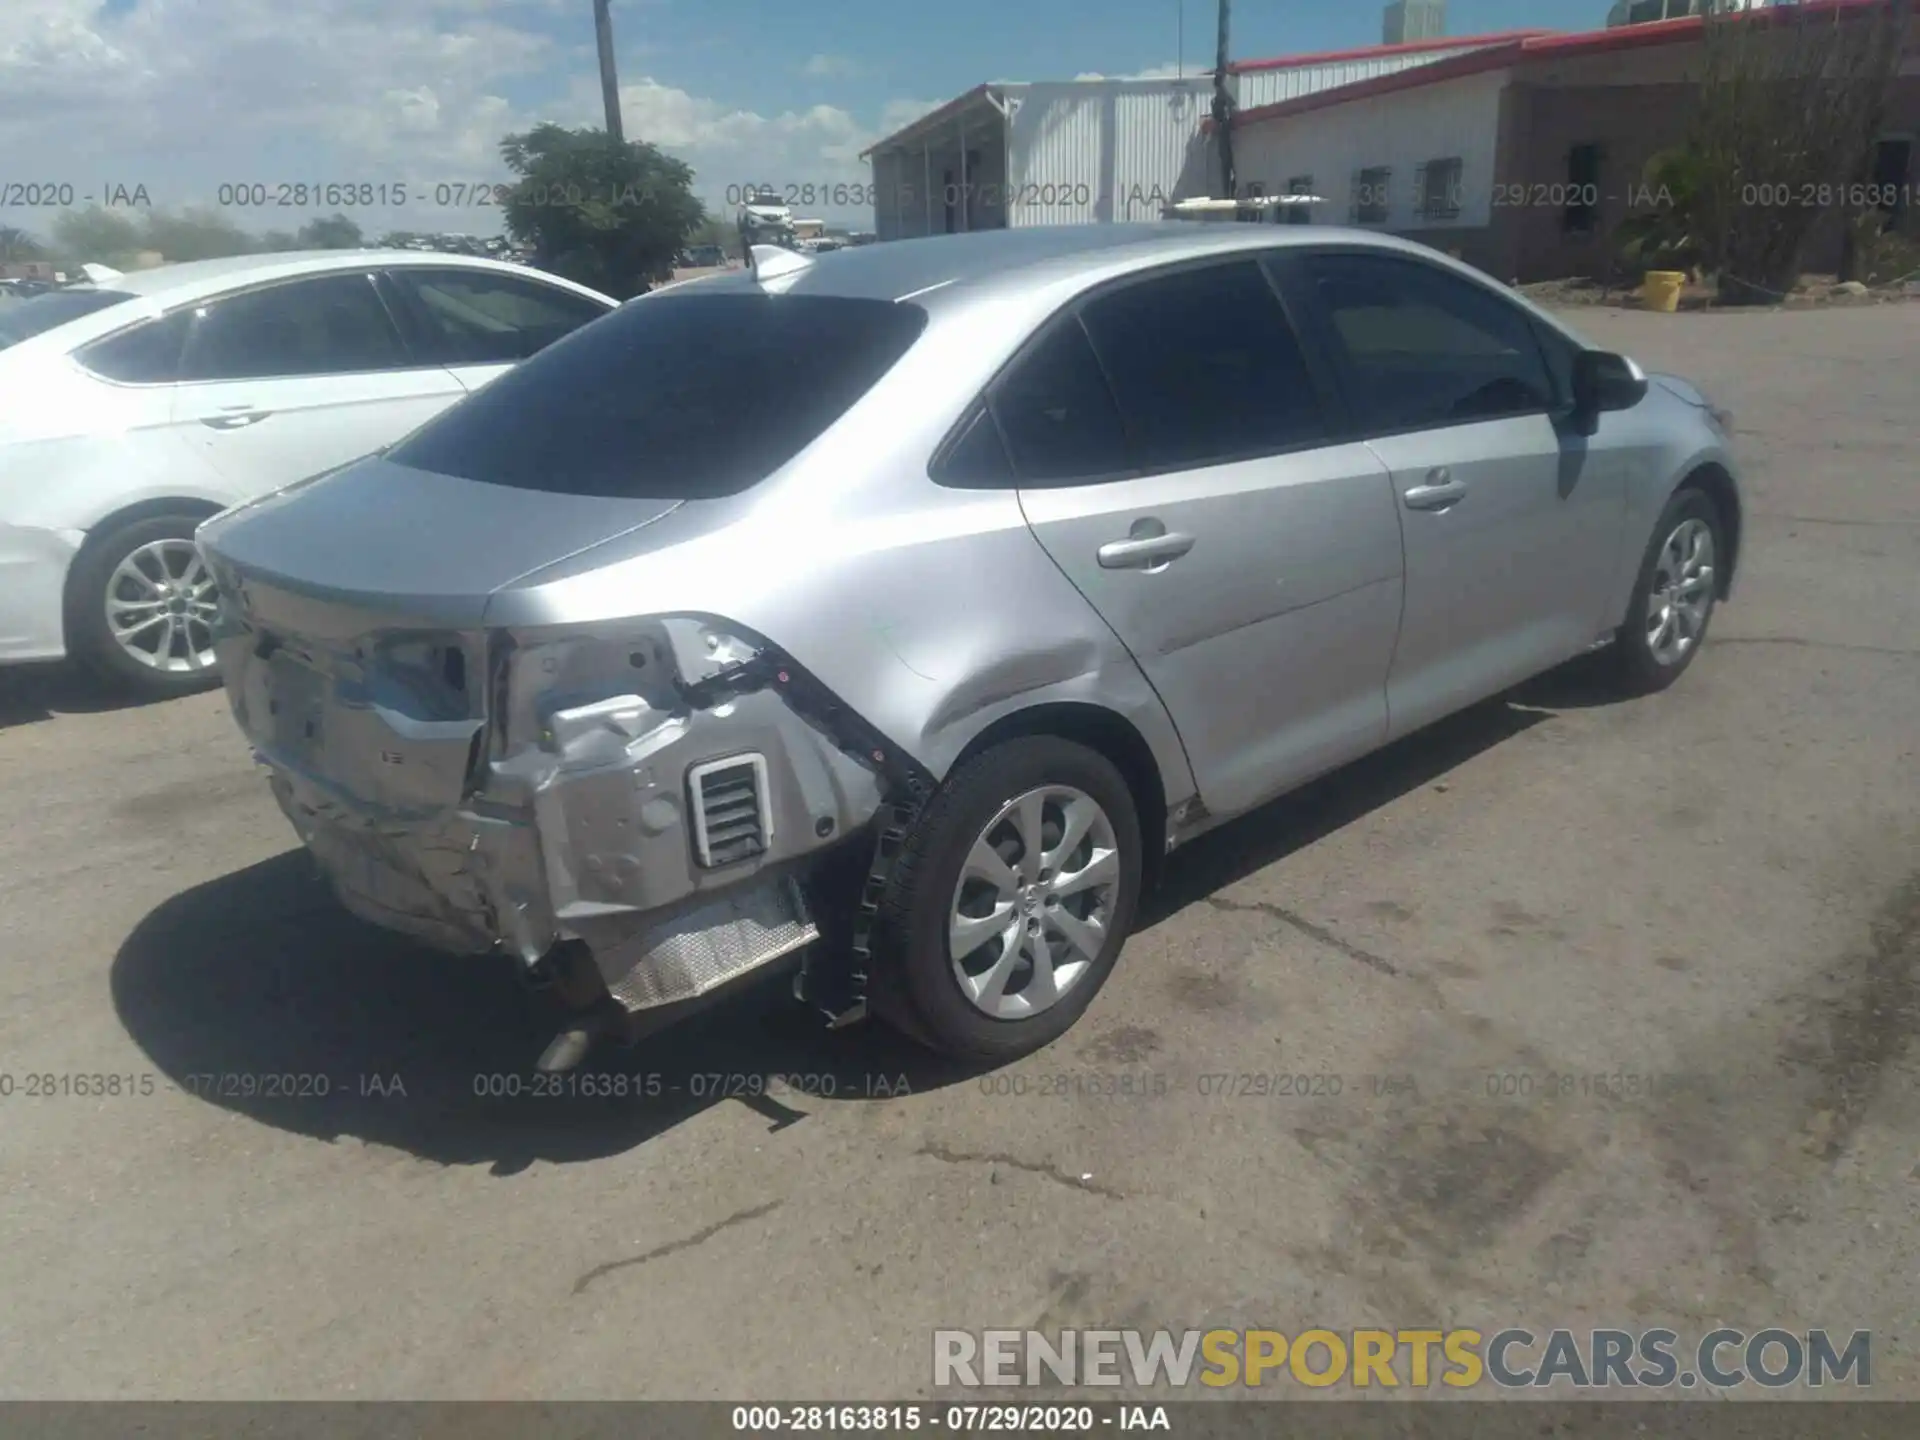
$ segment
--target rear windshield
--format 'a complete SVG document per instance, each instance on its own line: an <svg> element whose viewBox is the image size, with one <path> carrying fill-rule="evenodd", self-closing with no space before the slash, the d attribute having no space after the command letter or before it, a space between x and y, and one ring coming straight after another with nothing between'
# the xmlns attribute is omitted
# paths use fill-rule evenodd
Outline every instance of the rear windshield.
<svg viewBox="0 0 1920 1440"><path fill-rule="evenodd" d="M712 293L649 296L586 326L533 357L402 441L387 456L397 464L487 483L573 495L690 500L737 494L764 479L812 442L858 401L912 345L927 324L924 310L886 301L839 297Z"/></svg>
<svg viewBox="0 0 1920 1440"><path fill-rule="evenodd" d="M89 288L53 291L32 296L23 300L0 301L0 350L68 322L135 298L125 292Z"/></svg>

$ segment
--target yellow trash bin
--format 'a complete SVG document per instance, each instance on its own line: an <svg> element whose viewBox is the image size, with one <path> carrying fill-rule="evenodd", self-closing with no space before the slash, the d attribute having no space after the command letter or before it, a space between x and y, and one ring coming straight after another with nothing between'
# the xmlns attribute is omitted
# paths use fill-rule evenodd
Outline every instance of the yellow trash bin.
<svg viewBox="0 0 1920 1440"><path fill-rule="evenodd" d="M1685 272L1651 271L1645 275L1643 286L1643 296L1646 307L1650 310L1667 313L1677 312L1679 300L1687 278Z"/></svg>

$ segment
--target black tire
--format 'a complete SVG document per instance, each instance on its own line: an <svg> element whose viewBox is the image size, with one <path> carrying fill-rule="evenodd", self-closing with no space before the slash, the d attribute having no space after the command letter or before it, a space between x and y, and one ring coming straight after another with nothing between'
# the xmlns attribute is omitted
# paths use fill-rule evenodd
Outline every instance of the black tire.
<svg viewBox="0 0 1920 1440"><path fill-rule="evenodd" d="M184 512L141 518L90 537L75 561L67 585L66 624L69 652L77 661L116 691L140 699L163 699L208 690L220 684L219 670L165 671L145 665L127 654L109 631L106 609L109 582L122 562L139 547L161 540L189 540L206 515Z"/></svg>
<svg viewBox="0 0 1920 1440"><path fill-rule="evenodd" d="M875 918L871 943L873 965L890 973L911 1013L896 1018L907 1034L941 1052L969 1061L1001 1062L1043 1047L1071 1028L1111 973L1130 930L1141 888L1142 846L1135 802L1126 781L1106 758L1087 747L1049 735L1010 739L965 761L927 805L904 841ZM998 1019L977 1008L962 992L950 961L948 931L950 909L968 851L1004 805L1029 791L1049 785L1071 786L1097 802L1112 826L1119 872L1112 901L1105 911L1107 932L1099 953L1079 979L1049 1007L1023 1019Z"/></svg>
<svg viewBox="0 0 1920 1440"><path fill-rule="evenodd" d="M1715 503L1703 490L1684 485L1673 494L1653 530L1636 579L1626 617L1611 648L1616 684L1627 695L1646 695L1669 688L1688 669L1703 646L1717 605L1723 567L1727 558L1724 526ZM1650 598L1653 594L1662 550L1678 528L1692 519L1704 523L1712 537L1715 578L1708 588L1706 610L1690 645L1676 660L1663 661L1652 646L1647 616Z"/></svg>

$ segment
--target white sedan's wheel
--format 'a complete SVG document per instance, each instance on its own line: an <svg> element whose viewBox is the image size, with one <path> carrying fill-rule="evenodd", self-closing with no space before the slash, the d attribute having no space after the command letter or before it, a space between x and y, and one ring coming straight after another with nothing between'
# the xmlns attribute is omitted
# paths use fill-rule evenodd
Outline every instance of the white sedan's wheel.
<svg viewBox="0 0 1920 1440"><path fill-rule="evenodd" d="M215 584L199 555L192 536L203 516L185 513L142 518L92 534L76 559L67 584L68 651L114 685L140 698L161 698L209 688L220 679L212 636L219 609Z"/></svg>
<svg viewBox="0 0 1920 1440"><path fill-rule="evenodd" d="M159 671L180 674L211 671L216 663L213 647L213 625L219 611L214 582L191 540L168 538L142 544L129 552L109 577L105 605L108 630L121 651L136 664Z"/></svg>

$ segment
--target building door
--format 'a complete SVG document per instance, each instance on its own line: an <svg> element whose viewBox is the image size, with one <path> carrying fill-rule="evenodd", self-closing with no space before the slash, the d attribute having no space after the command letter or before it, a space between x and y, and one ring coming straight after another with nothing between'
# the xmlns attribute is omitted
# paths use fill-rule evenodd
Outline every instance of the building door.
<svg viewBox="0 0 1920 1440"><path fill-rule="evenodd" d="M1904 221L1908 200L1908 177L1911 170L1913 143L1912 138L1887 138L1879 141L1875 150L1872 175L1873 201L1888 218L1889 229Z"/></svg>
<svg viewBox="0 0 1920 1440"><path fill-rule="evenodd" d="M968 149L965 154L964 170L960 174L950 167L943 170L944 233L958 233L973 230L971 196L980 190L979 178L980 152L976 149Z"/></svg>

